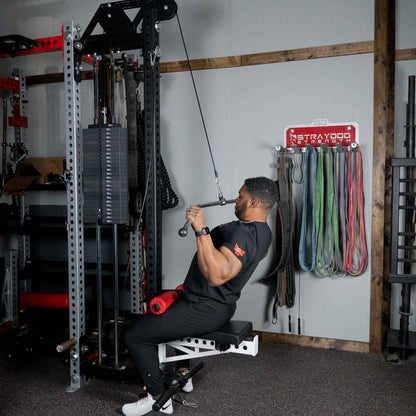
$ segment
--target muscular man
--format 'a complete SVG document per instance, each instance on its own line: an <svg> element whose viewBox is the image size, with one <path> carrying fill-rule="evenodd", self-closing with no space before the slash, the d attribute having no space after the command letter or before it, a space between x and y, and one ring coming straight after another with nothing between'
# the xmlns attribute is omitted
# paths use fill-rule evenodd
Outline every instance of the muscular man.
<svg viewBox="0 0 416 416"><path fill-rule="evenodd" d="M123 405L122 411L125 416L141 416L151 411L154 403L166 391L159 365L157 344L188 337L194 337L220 329L232 318L242 289L249 279L260 260L264 258L272 241L272 235L266 220L277 198L277 187L271 179L261 177L246 179L235 202L235 213L238 220L217 227L210 232L206 226L203 210L197 206L192 206L186 209L186 218L191 220L196 236L197 251L193 259L183 285L185 294L181 300L175 303L162 315L147 315L139 320L125 332L125 343L147 388L148 395L137 402ZM173 413L172 401L170 399L161 410L161 413L169 414Z"/></svg>

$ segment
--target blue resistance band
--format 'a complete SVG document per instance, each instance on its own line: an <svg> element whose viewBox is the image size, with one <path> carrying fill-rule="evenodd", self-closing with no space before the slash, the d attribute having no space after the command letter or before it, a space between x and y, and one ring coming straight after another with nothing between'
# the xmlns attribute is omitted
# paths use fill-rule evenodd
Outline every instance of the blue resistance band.
<svg viewBox="0 0 416 416"><path fill-rule="evenodd" d="M315 269L315 244L316 240L315 235L315 191L317 162L317 155L316 151L311 145L307 145L304 161L303 188L303 203L300 241L299 246L299 264L303 271L311 271Z"/></svg>

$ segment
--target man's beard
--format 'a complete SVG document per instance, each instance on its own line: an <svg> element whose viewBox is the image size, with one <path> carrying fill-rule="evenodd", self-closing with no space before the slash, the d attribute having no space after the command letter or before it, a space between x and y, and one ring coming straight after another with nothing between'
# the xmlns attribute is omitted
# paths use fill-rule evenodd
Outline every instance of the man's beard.
<svg viewBox="0 0 416 416"><path fill-rule="evenodd" d="M247 206L245 205L241 206L235 206L235 215L236 215L238 219L242 220L245 218L243 218L246 212L247 208Z"/></svg>

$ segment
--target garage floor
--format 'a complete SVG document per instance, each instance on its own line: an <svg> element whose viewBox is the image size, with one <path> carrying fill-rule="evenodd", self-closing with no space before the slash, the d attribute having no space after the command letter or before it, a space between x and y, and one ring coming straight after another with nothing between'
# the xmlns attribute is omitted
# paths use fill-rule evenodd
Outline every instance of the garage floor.
<svg viewBox="0 0 416 416"><path fill-rule="evenodd" d="M205 366L194 378L195 390L191 393L182 395L187 401L197 403L198 408L187 408L177 403L174 407L174 415L207 416L284 415L307 415L414 416L416 412L416 361L414 357L405 363L395 364L386 362L383 356L283 345L272 345L262 344L256 357L231 354L204 359ZM69 368L63 365L61 356L32 354L12 361L0 359L0 415L60 416L72 415L83 416L121 415L121 404L137 400L139 386L101 379L90 379L83 388L74 393L64 391L69 384Z"/></svg>

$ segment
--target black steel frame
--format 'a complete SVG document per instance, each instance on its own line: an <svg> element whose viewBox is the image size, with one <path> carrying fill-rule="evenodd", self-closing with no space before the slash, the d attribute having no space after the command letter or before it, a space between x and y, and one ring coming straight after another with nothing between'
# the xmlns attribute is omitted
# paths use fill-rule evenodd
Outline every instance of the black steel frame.
<svg viewBox="0 0 416 416"><path fill-rule="evenodd" d="M391 273L389 277L389 283L402 283L400 315L400 330L389 329L387 336L387 348L399 348L399 358L403 360L407 359L408 350L416 350L416 332L409 332L409 323L411 299L411 285L416 283L416 274L412 269L412 265L416 263L416 161L415 154L416 150L415 131L415 76L410 76L409 81L407 111L405 149L406 147L406 158L393 158L392 163L393 173L392 196L392 233L391 256Z"/></svg>
<svg viewBox="0 0 416 416"><path fill-rule="evenodd" d="M81 62L81 57L86 54L107 54L124 50L141 49L143 54L144 66L144 110L145 122L144 126L145 144L145 176L147 183L145 200L146 266L146 289L144 300L150 299L161 290L162 244L161 240L162 230L162 213L161 180L160 174L161 166L160 141L160 96L159 43L158 22L171 19L176 15L177 5L174 0L128 0L101 4L79 41L75 43L75 53L77 62ZM135 18L131 21L123 10L140 8ZM92 34L98 24L104 30L103 34ZM75 70L74 78L80 81L81 77L80 71ZM141 33L136 33L140 24L142 24Z"/></svg>

